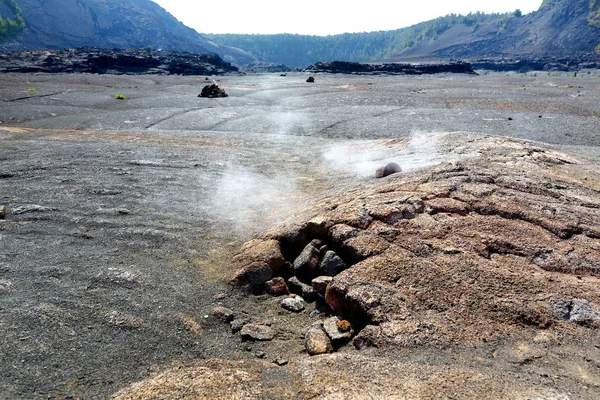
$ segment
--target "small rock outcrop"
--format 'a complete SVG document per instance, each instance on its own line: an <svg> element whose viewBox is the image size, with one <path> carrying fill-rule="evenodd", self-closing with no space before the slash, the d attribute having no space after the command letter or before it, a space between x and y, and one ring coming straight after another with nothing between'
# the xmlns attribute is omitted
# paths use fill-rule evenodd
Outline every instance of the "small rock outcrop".
<svg viewBox="0 0 600 400"><path fill-rule="evenodd" d="M201 92L197 97L210 98L228 97L228 96L224 90L220 88L217 84L210 84L212 85L208 85L204 86Z"/></svg>

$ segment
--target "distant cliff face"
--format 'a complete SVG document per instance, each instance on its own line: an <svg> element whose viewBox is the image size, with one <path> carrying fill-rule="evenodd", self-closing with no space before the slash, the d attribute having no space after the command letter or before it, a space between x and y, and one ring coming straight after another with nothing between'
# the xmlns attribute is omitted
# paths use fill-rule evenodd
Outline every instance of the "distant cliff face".
<svg viewBox="0 0 600 400"><path fill-rule="evenodd" d="M26 26L25 32L0 44L0 48L11 50L30 49L54 49L84 47L88 46L102 48L147 48L196 52L215 52L229 61L244 63L251 62L254 58L240 50L217 45L183 24L157 4L149 0L18 0Z"/></svg>
<svg viewBox="0 0 600 400"><path fill-rule="evenodd" d="M538 11L525 15L520 13L490 14L475 13L465 16L450 15L392 31L346 34L323 37L285 34L277 35L210 35L211 39L221 44L241 48L268 61L303 67L318 61L353 61L360 62L377 60L402 61L429 59L441 60L454 59L508 58L513 59L557 58L586 61L600 59L600 0L545 0Z"/></svg>
<svg viewBox="0 0 600 400"><path fill-rule="evenodd" d="M600 1L596 0L545 0L537 12L507 21L506 25L492 35L490 27L484 26L457 40L448 40L443 36L438 39L438 48L432 55L462 57L503 56L553 56L566 57L587 54L593 54L600 43L600 17L599 13ZM417 55L425 50L424 46L416 46L406 51L405 55Z"/></svg>

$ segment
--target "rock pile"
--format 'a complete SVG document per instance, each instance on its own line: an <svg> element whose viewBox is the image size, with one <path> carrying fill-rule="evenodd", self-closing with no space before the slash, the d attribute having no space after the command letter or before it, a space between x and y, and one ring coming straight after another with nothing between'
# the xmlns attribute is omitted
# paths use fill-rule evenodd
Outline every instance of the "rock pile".
<svg viewBox="0 0 600 400"><path fill-rule="evenodd" d="M201 92L198 96L199 97L209 98L228 97L224 90L220 88L217 84L210 84L212 85L208 85L204 86Z"/></svg>

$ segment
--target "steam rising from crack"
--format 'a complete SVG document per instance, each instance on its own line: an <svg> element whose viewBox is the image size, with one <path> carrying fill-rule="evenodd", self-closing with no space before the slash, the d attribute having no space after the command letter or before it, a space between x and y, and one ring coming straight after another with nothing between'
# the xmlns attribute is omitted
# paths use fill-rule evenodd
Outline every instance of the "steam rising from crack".
<svg viewBox="0 0 600 400"><path fill-rule="evenodd" d="M403 171L408 171L422 168L459 158L457 154L447 152L442 148L442 134L414 131L404 147L399 143L392 144L381 141L372 140L364 141L353 141L349 143L331 146L325 151L324 156L328 163L334 168L359 177L373 177L377 168L384 166L391 161L400 165Z"/></svg>
<svg viewBox="0 0 600 400"><path fill-rule="evenodd" d="M208 208L213 216L221 220L231 222L232 229L241 232L254 232L261 231L278 223L290 212L297 207L300 202L295 178L291 176L268 176L257 172L249 171L245 168L229 166L216 184L209 203Z"/></svg>

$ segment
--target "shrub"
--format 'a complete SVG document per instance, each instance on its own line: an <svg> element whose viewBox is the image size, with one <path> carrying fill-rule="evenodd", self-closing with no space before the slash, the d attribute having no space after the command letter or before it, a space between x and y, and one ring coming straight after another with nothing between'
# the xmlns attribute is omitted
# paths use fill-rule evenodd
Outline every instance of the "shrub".
<svg viewBox="0 0 600 400"><path fill-rule="evenodd" d="M118 93L120 94L116 94L115 98L118 100L126 100L126 96L122 94Z"/></svg>

